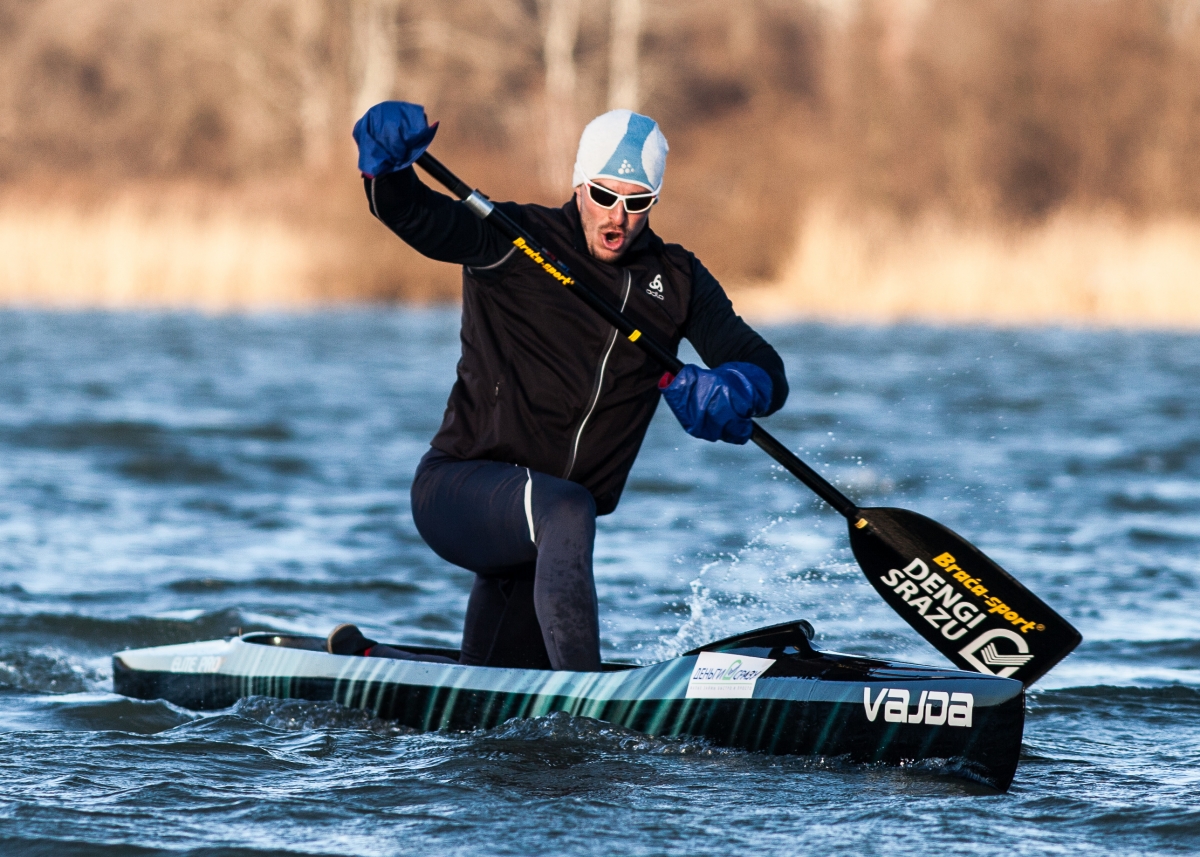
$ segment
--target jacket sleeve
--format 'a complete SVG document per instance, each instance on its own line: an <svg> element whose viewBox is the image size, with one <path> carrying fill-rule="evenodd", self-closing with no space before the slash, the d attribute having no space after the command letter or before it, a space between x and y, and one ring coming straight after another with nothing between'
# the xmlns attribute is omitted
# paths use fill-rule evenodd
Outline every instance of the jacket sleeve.
<svg viewBox="0 0 1200 857"><path fill-rule="evenodd" d="M432 190L420 181L412 167L376 178L363 178L371 213L408 244L423 255L436 260L475 267L485 267L499 262L513 247L506 239L472 213L460 202Z"/></svg>
<svg viewBox="0 0 1200 857"><path fill-rule="evenodd" d="M774 413L786 402L789 390L783 362L776 350L734 312L731 302L716 278L692 255L693 286L688 314L684 327L684 334L707 365L713 367L729 362L748 362L762 368L772 380L772 398L767 414Z"/></svg>

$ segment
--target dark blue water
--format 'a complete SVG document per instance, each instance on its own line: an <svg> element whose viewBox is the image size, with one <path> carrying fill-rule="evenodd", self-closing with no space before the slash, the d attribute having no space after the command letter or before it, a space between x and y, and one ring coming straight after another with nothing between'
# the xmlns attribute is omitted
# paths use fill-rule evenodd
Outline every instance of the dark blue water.
<svg viewBox="0 0 1200 857"><path fill-rule="evenodd" d="M355 620L380 639L456 646L470 579L426 550L409 519L410 474L439 422L457 354L455 311L366 311L278 317L0 312L0 854L435 854L1192 853L1200 850L1200 421L1200 336L1136 333L795 326L768 331L788 363L793 397L767 426L864 504L912 507L967 535L1081 629L1086 642L1031 693L1023 760L1010 794L998 795L929 767L900 770L718 750L698 741L651 739L591 721L555 715L474 734L412 734L329 705L254 699L208 716L111 694L112 651L271 628L323 634L336 622ZM823 648L945 663L879 600L851 560L842 522L755 449L692 441L664 410L656 420L619 510L599 525L597 568L605 657L645 663L720 636L793 617L813 620Z"/></svg>

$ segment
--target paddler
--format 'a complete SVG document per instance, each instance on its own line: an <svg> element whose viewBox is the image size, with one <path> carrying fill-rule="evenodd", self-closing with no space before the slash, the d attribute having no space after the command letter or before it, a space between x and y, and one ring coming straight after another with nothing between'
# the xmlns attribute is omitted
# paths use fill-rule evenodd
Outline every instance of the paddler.
<svg viewBox="0 0 1200 857"><path fill-rule="evenodd" d="M674 349L686 337L710 369L689 364L675 376L663 375L649 358L544 272L542 265L473 214L464 204L427 188L411 167L436 133L419 105L387 101L370 109L354 128L370 211L410 246L429 258L463 266L461 356L440 429L416 469L411 491L413 519L420 534L439 557L476 574L467 605L460 664L596 671L601 663L593 555L596 516L613 513L660 398L668 405L688 433L703 440L745 444L751 435L751 418L771 414L783 405L789 393L782 359L735 311L718 281L690 251L662 240L649 228L650 210L660 200L668 143L654 119L626 110L610 111L589 122L579 141L571 198L560 208L505 202L496 205L637 322L639 328ZM402 655L368 640L351 624L331 632L327 647L333 654Z"/></svg>

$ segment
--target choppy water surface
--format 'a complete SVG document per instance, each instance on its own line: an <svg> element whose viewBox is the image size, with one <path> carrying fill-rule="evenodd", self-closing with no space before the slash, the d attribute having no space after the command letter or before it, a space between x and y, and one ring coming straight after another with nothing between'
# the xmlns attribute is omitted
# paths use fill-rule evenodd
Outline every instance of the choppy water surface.
<svg viewBox="0 0 1200 857"><path fill-rule="evenodd" d="M411 734L330 705L255 699L207 716L111 694L112 651L270 628L323 634L338 621L356 620L378 638L456 646L471 576L440 561L423 545L408 516L410 475L438 424L458 353L456 312L364 311L300 317L0 313L0 853L56 854L577 854L1044 853L1186 853L1200 850L1200 397L1200 337L1159 334L794 326L768 332L788 363L793 398L767 426L866 505L901 505L933 516L972 539L1083 630L1086 643L1031 693L1023 761L1010 794L997 795L929 768L905 771L723 751L697 741L653 739L561 714L472 734ZM600 524L597 565L606 657L646 663L757 625L808 617L823 648L944 663L877 598L850 558L841 521L755 450L690 440L661 410L618 510Z"/></svg>

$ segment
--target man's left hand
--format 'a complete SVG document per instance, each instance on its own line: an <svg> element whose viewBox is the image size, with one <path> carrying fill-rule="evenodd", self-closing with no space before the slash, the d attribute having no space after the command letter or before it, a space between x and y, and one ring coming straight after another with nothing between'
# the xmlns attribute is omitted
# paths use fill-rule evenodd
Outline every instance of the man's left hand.
<svg viewBox="0 0 1200 857"><path fill-rule="evenodd" d="M686 431L693 436L710 441L720 440L743 445L750 439L752 429L751 418L765 414L771 403L772 383L766 372L754 364L739 362L729 362L709 370L690 364L684 366L673 379L668 373L659 381L659 387L668 405Z"/></svg>

